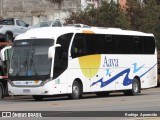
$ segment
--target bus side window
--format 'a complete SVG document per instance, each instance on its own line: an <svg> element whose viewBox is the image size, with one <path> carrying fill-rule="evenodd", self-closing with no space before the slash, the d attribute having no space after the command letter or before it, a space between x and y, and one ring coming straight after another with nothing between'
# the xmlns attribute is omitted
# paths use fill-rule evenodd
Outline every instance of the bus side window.
<svg viewBox="0 0 160 120"><path fill-rule="evenodd" d="M118 35L116 36L117 44L117 54L130 54L130 37L126 35Z"/></svg>
<svg viewBox="0 0 160 120"><path fill-rule="evenodd" d="M90 55L101 54L101 45L100 36L102 35L98 34L86 34L85 36L86 50L86 55Z"/></svg>
<svg viewBox="0 0 160 120"><path fill-rule="evenodd" d="M102 54L115 54L116 52L116 44L113 34L112 36L110 35L102 35L101 38Z"/></svg>
<svg viewBox="0 0 160 120"><path fill-rule="evenodd" d="M130 37L131 41L131 45L130 48L131 54L143 54L143 46L142 37L136 36L132 37Z"/></svg>
<svg viewBox="0 0 160 120"><path fill-rule="evenodd" d="M74 58L86 55L86 50L84 36L83 34L76 34L73 41L71 49L71 54L72 58Z"/></svg>
<svg viewBox="0 0 160 120"><path fill-rule="evenodd" d="M155 52L155 42L154 37L150 37L146 36L147 37L143 37L144 50L144 54L154 54Z"/></svg>

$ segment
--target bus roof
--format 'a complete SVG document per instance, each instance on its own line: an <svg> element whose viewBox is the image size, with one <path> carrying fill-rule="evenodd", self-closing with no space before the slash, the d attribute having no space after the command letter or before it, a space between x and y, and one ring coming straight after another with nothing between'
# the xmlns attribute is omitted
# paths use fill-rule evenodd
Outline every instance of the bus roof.
<svg viewBox="0 0 160 120"><path fill-rule="evenodd" d="M21 34L14 39L16 40L25 39L29 39L46 38L51 38L56 39L58 36L69 33L78 33L95 34L101 34L118 35L124 35L141 36L154 36L154 35L150 33L146 33L137 31L125 30L123 30L119 28L109 28L97 27L83 28L67 27L45 27L43 28L39 28L31 29L26 32L22 34Z"/></svg>

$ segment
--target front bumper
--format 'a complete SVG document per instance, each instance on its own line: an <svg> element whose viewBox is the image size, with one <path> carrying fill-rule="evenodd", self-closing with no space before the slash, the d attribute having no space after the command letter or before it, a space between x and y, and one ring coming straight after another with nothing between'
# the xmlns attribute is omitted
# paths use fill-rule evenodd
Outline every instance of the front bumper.
<svg viewBox="0 0 160 120"><path fill-rule="evenodd" d="M51 95L66 94L67 92L67 84L54 84L54 81L51 81L47 83L43 86L33 87L29 86L31 87L27 86L29 87L25 86L27 87L20 87L12 86L8 81L8 91L9 95Z"/></svg>
<svg viewBox="0 0 160 120"><path fill-rule="evenodd" d="M8 81L8 91L9 95L52 95L53 93L53 91L51 87L50 86L46 86L32 87L18 87L12 86Z"/></svg>

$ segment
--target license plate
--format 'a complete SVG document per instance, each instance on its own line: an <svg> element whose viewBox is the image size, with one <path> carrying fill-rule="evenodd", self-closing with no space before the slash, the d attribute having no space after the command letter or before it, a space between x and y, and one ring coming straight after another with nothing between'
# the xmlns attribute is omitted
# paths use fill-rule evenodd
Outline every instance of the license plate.
<svg viewBox="0 0 160 120"><path fill-rule="evenodd" d="M30 89L23 89L23 93L30 93Z"/></svg>

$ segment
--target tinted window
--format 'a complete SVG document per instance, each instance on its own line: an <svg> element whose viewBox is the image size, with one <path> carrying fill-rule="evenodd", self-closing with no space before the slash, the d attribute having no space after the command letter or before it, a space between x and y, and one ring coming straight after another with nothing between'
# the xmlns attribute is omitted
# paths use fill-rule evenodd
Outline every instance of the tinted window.
<svg viewBox="0 0 160 120"><path fill-rule="evenodd" d="M139 36L136 37L135 35L134 37L130 37L131 41L130 39L130 54L143 54L143 44L142 37L137 37Z"/></svg>
<svg viewBox="0 0 160 120"><path fill-rule="evenodd" d="M144 54L154 54L155 50L155 42L154 37L143 37L144 50Z"/></svg>
<svg viewBox="0 0 160 120"><path fill-rule="evenodd" d="M100 36L102 35L98 34L76 34L74 38L74 39L71 50L71 54L73 58L74 58L87 55L100 54L101 54L101 43Z"/></svg>
<svg viewBox="0 0 160 120"><path fill-rule="evenodd" d="M101 47L102 53L103 54L115 54L116 52L116 44L115 37L112 35L102 35L101 38L101 43L102 49Z"/></svg>
<svg viewBox="0 0 160 120"><path fill-rule="evenodd" d="M96 34L76 34L72 45L72 50L71 54L73 58L82 56L86 55L99 54L154 54L155 48L155 42L153 37L132 36L126 35L114 35Z"/></svg>
<svg viewBox="0 0 160 120"><path fill-rule="evenodd" d="M72 58L74 58L86 55L87 54L86 49L85 34L76 34L74 38L71 50L71 54Z"/></svg>
<svg viewBox="0 0 160 120"><path fill-rule="evenodd" d="M101 54L101 49L100 44L101 46L100 35L98 34L86 34L85 37L86 46L87 48L86 49L87 55L97 54Z"/></svg>
<svg viewBox="0 0 160 120"><path fill-rule="evenodd" d="M122 35L118 35L116 36L117 44L117 54L129 54L130 52L130 38L131 37Z"/></svg>

